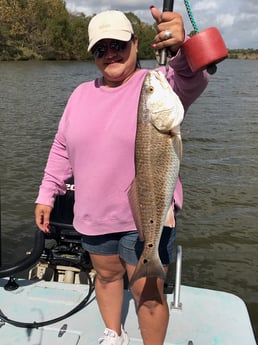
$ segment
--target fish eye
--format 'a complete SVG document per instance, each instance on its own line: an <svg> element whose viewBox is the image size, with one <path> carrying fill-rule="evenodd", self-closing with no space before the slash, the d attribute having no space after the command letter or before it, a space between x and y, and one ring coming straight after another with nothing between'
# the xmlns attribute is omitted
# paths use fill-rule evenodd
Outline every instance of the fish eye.
<svg viewBox="0 0 258 345"><path fill-rule="evenodd" d="M149 92L152 93L154 92L154 87L152 86L149 87Z"/></svg>

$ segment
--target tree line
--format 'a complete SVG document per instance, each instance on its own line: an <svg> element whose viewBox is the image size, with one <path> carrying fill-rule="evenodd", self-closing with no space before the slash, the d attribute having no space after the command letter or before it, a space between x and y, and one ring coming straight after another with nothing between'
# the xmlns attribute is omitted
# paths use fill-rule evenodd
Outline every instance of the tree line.
<svg viewBox="0 0 258 345"><path fill-rule="evenodd" d="M92 16L87 16L82 13L70 13L66 8L66 4L64 0L0 0L0 60L26 60L30 59L53 60L85 60L92 59L91 53L87 52L88 38L88 34L87 30L89 22ZM125 14L132 23L135 32L139 39L139 59L155 59L155 53L151 47L153 39L156 34L156 24L150 25L143 22L132 12ZM229 58L254 59L258 59L258 50L250 49L239 49L237 50L229 50Z"/></svg>
<svg viewBox="0 0 258 345"><path fill-rule="evenodd" d="M258 49L249 48L247 49L230 49L229 52L228 56L230 59L234 59L257 60L258 58Z"/></svg>
<svg viewBox="0 0 258 345"><path fill-rule="evenodd" d="M64 0L0 0L0 60L26 60L31 59L54 60L87 60L92 58L91 54L87 52L88 38L88 34L87 30L89 22L92 16L87 16L82 13L75 14L68 11ZM153 59L155 55L151 46L154 37L156 33L155 25L149 25L143 22L132 12L125 14L132 23L135 33L139 38L139 59Z"/></svg>

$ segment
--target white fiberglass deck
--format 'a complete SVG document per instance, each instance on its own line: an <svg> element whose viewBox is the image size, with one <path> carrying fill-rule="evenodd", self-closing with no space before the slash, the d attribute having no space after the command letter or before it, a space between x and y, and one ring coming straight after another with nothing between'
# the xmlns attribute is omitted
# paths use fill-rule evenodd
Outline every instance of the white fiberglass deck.
<svg viewBox="0 0 258 345"><path fill-rule="evenodd" d="M231 294L210 290L181 286L181 296L182 310L170 308L170 320L165 345L174 345L181 344L188 345L190 340L195 345L256 345L247 310L242 300ZM16 290L9 292L2 287L7 283L7 279L0 279L0 308L3 314L10 319L25 322L39 322L55 318L68 312L84 298L88 291L88 285L76 285L53 282L39 281L18 280L20 287ZM102 336L104 328L93 293L87 306L82 310L65 320L42 328L30 330L16 327L4 322L0 323L0 345L76 345L96 345L98 338ZM123 313L125 328L130 338L130 345L138 345L142 343L138 327L134 303L130 292L125 291L124 309ZM168 305L172 306L173 295L167 295Z"/></svg>

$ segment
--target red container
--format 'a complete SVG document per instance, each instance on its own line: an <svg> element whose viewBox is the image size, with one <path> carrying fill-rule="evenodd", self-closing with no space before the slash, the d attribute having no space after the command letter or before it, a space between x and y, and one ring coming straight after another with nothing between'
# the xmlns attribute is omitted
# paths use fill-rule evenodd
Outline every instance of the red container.
<svg viewBox="0 0 258 345"><path fill-rule="evenodd" d="M194 72L205 69L208 65L215 64L223 60L228 57L228 52L223 39L220 33L217 28L212 27L196 34L184 43L182 47L192 71Z"/></svg>

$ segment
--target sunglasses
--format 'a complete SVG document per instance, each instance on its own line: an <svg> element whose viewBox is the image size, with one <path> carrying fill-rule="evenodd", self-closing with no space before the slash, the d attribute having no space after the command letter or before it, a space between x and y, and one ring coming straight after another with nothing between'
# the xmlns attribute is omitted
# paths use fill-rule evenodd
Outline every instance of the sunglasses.
<svg viewBox="0 0 258 345"><path fill-rule="evenodd" d="M109 48L114 53L118 52L122 52L127 48L128 44L131 41L125 41L117 40L111 39L113 40L110 40L109 44L102 42L104 43L98 43L94 48L93 46L92 52L93 56L97 59L102 58L107 52Z"/></svg>

